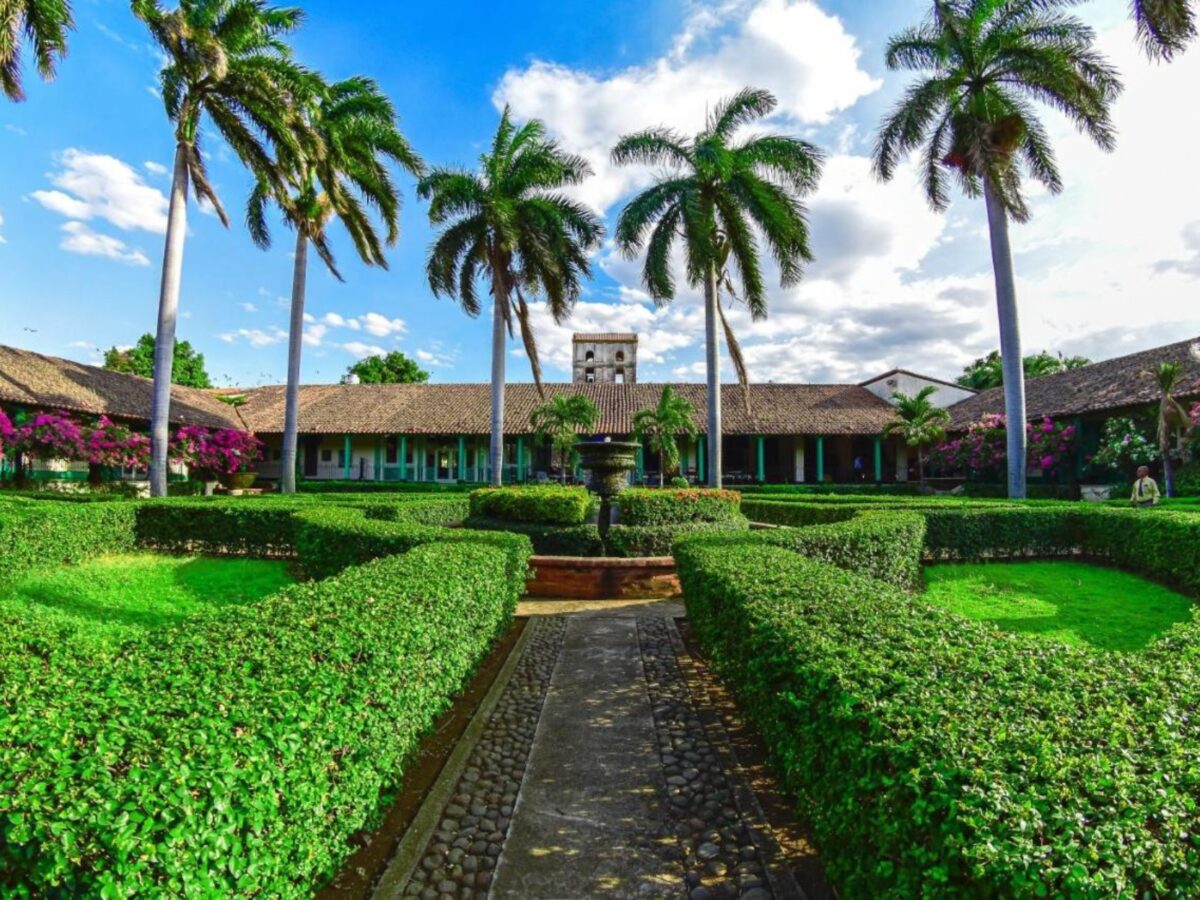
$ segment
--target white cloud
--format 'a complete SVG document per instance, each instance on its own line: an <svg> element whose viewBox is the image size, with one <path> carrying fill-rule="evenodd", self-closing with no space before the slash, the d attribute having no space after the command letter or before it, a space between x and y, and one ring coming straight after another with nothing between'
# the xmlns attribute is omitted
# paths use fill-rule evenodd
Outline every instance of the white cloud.
<svg viewBox="0 0 1200 900"><path fill-rule="evenodd" d="M5 243L4 235L0 232L0 244ZM3 225L3 216L0 212L0 229Z"/></svg>
<svg viewBox="0 0 1200 900"><path fill-rule="evenodd" d="M438 341L433 341L425 348L420 348L415 351L415 356L419 362L432 368L451 368L457 361L459 357L459 351L457 347L451 350L445 350L442 343Z"/></svg>
<svg viewBox="0 0 1200 900"><path fill-rule="evenodd" d="M309 325L304 329L303 342L306 345L316 347L321 345L328 330L328 326L318 323L314 323Z"/></svg>
<svg viewBox="0 0 1200 900"><path fill-rule="evenodd" d="M20 137L25 137L28 133L25 129L10 123L6 123L4 129Z"/></svg>
<svg viewBox="0 0 1200 900"><path fill-rule="evenodd" d="M275 345L287 340L289 334L280 327L274 327L267 329L239 329L219 335L221 340L227 343L235 343L239 341L244 341L254 348L261 348Z"/></svg>
<svg viewBox="0 0 1200 900"><path fill-rule="evenodd" d="M143 163L144 169L154 175L161 176L166 175L169 171L167 167L160 163L152 161L147 161Z"/></svg>
<svg viewBox="0 0 1200 900"><path fill-rule="evenodd" d="M341 348L347 352L359 358L372 357L381 357L387 355L387 350L377 345L361 342L354 341L341 344Z"/></svg>
<svg viewBox="0 0 1200 900"><path fill-rule="evenodd" d="M306 313L304 318L306 322L319 322L327 328L342 328L354 331L364 331L374 337L380 338L389 337L397 337L407 332L407 326L404 320L397 318L391 318L377 312L370 312L357 316L347 317L335 312L328 312L318 318Z"/></svg>
<svg viewBox="0 0 1200 900"><path fill-rule="evenodd" d="M62 230L65 234L59 245L63 249L76 254L103 257L134 265L143 266L149 265L149 259L139 250L131 248L122 241L113 237L95 232L85 222L71 221L62 225Z"/></svg>
<svg viewBox="0 0 1200 900"><path fill-rule="evenodd" d="M83 221L102 219L123 230L143 230L158 234L165 233L167 221L167 198L161 191L146 184L134 168L117 158L72 148L63 152L59 159L60 169L48 177L57 190L37 190L30 195L45 207L68 218Z"/></svg>
<svg viewBox="0 0 1200 900"><path fill-rule="evenodd" d="M881 85L859 66L860 48L839 20L809 0L759 0L753 3L735 2L699 11L686 23L669 55L606 77L543 61L505 73L492 98L498 109L508 102L519 118L542 118L568 148L587 157L597 173L575 192L582 199L602 210L652 175L637 168L613 168L608 153L622 133L662 124L692 134L699 130L711 105L748 85L773 90L779 101L779 116L793 124L824 124Z"/></svg>
<svg viewBox="0 0 1200 900"><path fill-rule="evenodd" d="M254 303L248 302L243 302L239 304L239 305L242 310L248 313L255 313L258 311L258 307Z"/></svg>

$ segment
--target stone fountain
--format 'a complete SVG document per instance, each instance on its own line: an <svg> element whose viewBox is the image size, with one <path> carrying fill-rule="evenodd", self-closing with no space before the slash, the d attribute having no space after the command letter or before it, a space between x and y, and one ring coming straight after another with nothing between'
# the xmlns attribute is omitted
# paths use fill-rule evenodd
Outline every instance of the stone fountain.
<svg viewBox="0 0 1200 900"><path fill-rule="evenodd" d="M591 473L589 488L600 497L600 501L597 524L602 544L607 548L607 537L612 517L612 499L628 484L628 473L636 468L639 444L635 442L617 442L605 438L604 440L584 441L575 444L574 448L579 455L581 468Z"/></svg>

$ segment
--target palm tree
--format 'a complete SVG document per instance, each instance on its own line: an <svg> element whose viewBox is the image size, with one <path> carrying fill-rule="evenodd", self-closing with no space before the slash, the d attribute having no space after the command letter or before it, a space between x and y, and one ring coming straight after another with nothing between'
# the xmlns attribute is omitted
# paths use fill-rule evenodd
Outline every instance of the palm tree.
<svg viewBox="0 0 1200 900"><path fill-rule="evenodd" d="M1114 71L1094 48L1094 31L1057 8L1069 0L1023 0L1001 3L990 0L935 0L929 20L890 39L885 58L889 68L923 72L882 125L875 150L874 169L881 178L890 180L903 156L923 145L921 167L924 188L932 207L943 211L949 204L947 172L954 172L967 197L985 196L996 288L1007 422L1025 423L1025 399L1020 331L1008 226L1009 217L1023 223L1031 214L1022 195L1023 169L1052 193L1061 192L1062 184L1048 137L1035 114L1035 102L1046 103L1064 114L1106 151L1116 142L1108 111L1121 86ZM1015 425L1008 429L1008 496L1025 497L1025 429Z"/></svg>
<svg viewBox="0 0 1200 900"><path fill-rule="evenodd" d="M667 470L676 471L680 462L680 452L676 438L682 434L693 440L698 433L694 418L694 407L688 400L674 391L670 385L664 385L657 407L639 410L633 415L632 424L636 439L659 456L660 468L660 487L664 485Z"/></svg>
<svg viewBox="0 0 1200 900"><path fill-rule="evenodd" d="M70 0L0 0L0 87L9 100L17 102L25 99L21 76L21 38L23 33L32 45L37 69L42 78L47 81L54 79L56 63L67 53L67 32L75 28Z"/></svg>
<svg viewBox="0 0 1200 900"><path fill-rule="evenodd" d="M1159 393L1159 406L1157 424L1157 434L1159 449L1163 464L1164 491L1167 497L1174 497L1174 470L1171 454L1172 439L1177 428L1187 428L1190 424L1190 418L1186 410L1172 394L1183 379L1183 369L1179 363L1165 362L1159 364L1149 375L1154 381Z"/></svg>
<svg viewBox="0 0 1200 900"><path fill-rule="evenodd" d="M319 154L286 155L280 160L287 191L279 195L268 180L260 180L250 196L246 219L253 240L265 250L271 244L265 216L268 201L277 204L286 223L296 231L288 352L288 373L282 455L281 492L295 493L298 432L299 377L303 337L308 248L310 244L337 280L344 280L338 269L328 240L327 227L334 216L345 226L363 263L387 269L382 245L395 243L399 233L400 195L387 169L390 161L415 176L423 174L425 166L397 128L394 107L373 80L359 76L327 86L318 84L316 93L304 105L306 121L319 141ZM375 209L386 231L382 239L367 209Z"/></svg>
<svg viewBox="0 0 1200 900"><path fill-rule="evenodd" d="M592 170L581 157L567 153L547 137L542 123L534 119L518 128L506 106L488 152L482 155L479 172L437 167L419 182L418 195L430 201L430 223L444 227L429 252L427 278L435 295L455 297L469 316L478 316L482 310L475 283L480 276L488 280L493 301L490 458L493 485L502 481L506 330L510 337L517 324L538 390L542 393L540 362L526 295L542 295L553 320L559 324L569 316L580 294L582 279L591 275L588 253L597 246L604 229L594 211L560 193L563 188L580 183Z"/></svg>
<svg viewBox="0 0 1200 900"><path fill-rule="evenodd" d="M550 437L553 450L559 454L561 479L565 485L569 458L574 452L573 446L580 431L587 432L593 428L600 415L599 410L590 398L581 394L555 394L546 404L536 407L530 415L530 424L540 441Z"/></svg>
<svg viewBox="0 0 1200 900"><path fill-rule="evenodd" d="M270 184L278 195L286 194L286 186L268 145L274 146L283 155L301 156L303 143L312 144L312 137L298 113L296 95L310 90L311 76L292 62L282 36L298 27L302 14L296 9L270 7L262 0L182 0L175 11L167 11L155 0L134 0L133 8L167 58L159 80L167 116L174 126L176 145L161 282L155 352L151 429L152 449L150 475L152 496L166 494L168 429L172 362L183 254L189 185L200 199L210 205L226 228L229 220L208 178L199 141L202 123L207 120L257 178Z"/></svg>
<svg viewBox="0 0 1200 900"><path fill-rule="evenodd" d="M950 419L948 411L933 404L929 398L939 389L933 386L925 386L914 397L897 390L891 395L899 418L886 424L882 432L884 438L899 434L907 445L917 450L919 484L924 485L924 447L941 441L945 436Z"/></svg>
<svg viewBox="0 0 1200 900"><path fill-rule="evenodd" d="M820 176L822 155L812 144L778 134L755 135L734 144L735 131L771 113L777 102L769 92L748 88L716 105L703 131L688 140L663 127L624 136L611 153L615 164L643 163L670 169L651 187L630 201L619 216L616 244L630 259L647 246L642 280L652 297L661 304L673 299L676 285L670 269L670 252L676 237L683 239L688 285L703 288L705 303L708 406L709 484L719 488L722 479L720 365L717 323L722 316L717 297L725 278L727 258L732 260L741 281L741 298L756 321L766 317L766 294L756 229L762 233L779 267L783 287L799 283L804 263L812 259L806 210L799 198L815 189Z"/></svg>
<svg viewBox="0 0 1200 900"><path fill-rule="evenodd" d="M1196 11L1192 0L1133 0L1133 10L1139 39L1147 53L1152 59L1171 60L1176 53L1182 52L1197 33Z"/></svg>

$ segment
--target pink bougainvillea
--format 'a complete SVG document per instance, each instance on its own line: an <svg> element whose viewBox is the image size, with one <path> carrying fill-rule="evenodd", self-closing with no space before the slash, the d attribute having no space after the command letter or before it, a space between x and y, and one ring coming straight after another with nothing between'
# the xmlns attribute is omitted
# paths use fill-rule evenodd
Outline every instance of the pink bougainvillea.
<svg viewBox="0 0 1200 900"><path fill-rule="evenodd" d="M84 433L80 425L64 412L60 411L53 413L39 412L28 422L17 429L14 444L17 449L30 456L42 459L61 459L71 461L80 461L86 458Z"/></svg>
<svg viewBox="0 0 1200 900"><path fill-rule="evenodd" d="M942 475L970 475L984 479L1002 476L1007 466L1007 429L1005 416L999 414L988 414L969 425L964 436L940 444L931 451L929 458L931 470ZM1041 421L1027 424L1027 442L1028 464L1049 477L1061 472L1063 464L1071 459L1076 430L1074 425L1062 425L1045 416Z"/></svg>
<svg viewBox="0 0 1200 900"><path fill-rule="evenodd" d="M128 427L112 421L105 416L101 416L87 434L86 443L87 462L93 465L139 469L148 467L150 447L149 439L145 435L134 432Z"/></svg>
<svg viewBox="0 0 1200 900"><path fill-rule="evenodd" d="M213 432L199 426L184 426L177 431L170 444L169 455L171 461L218 474L230 474L243 470L261 457L262 443L251 433L234 429L223 429Z"/></svg>
<svg viewBox="0 0 1200 900"><path fill-rule="evenodd" d="M16 433L10 419L4 411L0 408L0 456L12 445Z"/></svg>

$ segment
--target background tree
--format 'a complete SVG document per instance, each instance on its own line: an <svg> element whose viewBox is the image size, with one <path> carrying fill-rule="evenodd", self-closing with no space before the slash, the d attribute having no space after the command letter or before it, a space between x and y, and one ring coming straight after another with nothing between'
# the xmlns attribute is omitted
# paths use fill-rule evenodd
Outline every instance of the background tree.
<svg viewBox="0 0 1200 900"><path fill-rule="evenodd" d="M530 415L530 424L539 440L550 439L553 451L559 455L561 480L565 484L568 469L573 467L576 454L573 444L579 440L579 432L591 432L599 418L599 410L590 398L581 394L556 394L545 404L535 408Z"/></svg>
<svg viewBox="0 0 1200 900"><path fill-rule="evenodd" d="M1007 422L1025 422L1025 398L1019 319L1007 220L1026 221L1030 214L1021 189L1026 172L1056 195L1063 187L1047 133L1035 114L1035 103L1046 103L1067 117L1105 151L1116 144L1109 107L1121 88L1115 72L1094 47L1094 31L1060 9L1070 0L1023 0L1014 3L991 0L935 0L928 20L890 39L885 55L888 68L923 72L882 124L874 153L874 170L884 180L892 178L901 159L923 145L920 168L927 197L937 211L949 206L948 174L953 172L967 197L985 197L996 288ZM1024 428L1008 428L1008 493L1020 499L1026 494L1026 444Z"/></svg>
<svg viewBox="0 0 1200 900"><path fill-rule="evenodd" d="M620 214L616 232L617 246L630 259L647 247L642 279L651 296L661 305L675 297L675 281L670 268L670 251L677 237L684 243L687 284L703 289L705 299L709 484L719 488L722 479L719 320L723 318L717 299L728 260L732 262L741 283L740 299L756 321L767 316L766 295L757 230L764 236L780 270L782 286L798 284L805 262L812 260L806 209L799 199L816 188L821 169L821 152L800 139L774 134L758 134L734 143L734 135L742 127L772 113L777 101L769 92L747 88L716 106L703 130L690 140L662 127L624 136L611 153L615 164L648 164L666 169L654 185L630 201Z"/></svg>
<svg viewBox="0 0 1200 900"><path fill-rule="evenodd" d="M543 297L552 319L559 324L569 316L580 294L582 279L591 275L588 253L598 245L603 229L598 217L587 207L560 194L561 189L581 182L592 170L582 158L565 152L545 135L544 125L535 119L518 128L506 106L488 152L482 155L479 172L437 167L419 183L418 194L429 202L430 223L443 227L429 254L426 273L434 295L455 297L469 316L477 317L482 309L475 282L482 277L488 281L493 301L490 458L493 484L501 484L503 468L503 430L506 342L517 324L538 390L542 393L540 363L526 295Z"/></svg>
<svg viewBox="0 0 1200 900"><path fill-rule="evenodd" d="M1003 382L1003 366L999 351L992 351L987 356L977 359L963 369L963 374L955 380L959 384L977 391L1001 386ZM1061 351L1056 355L1043 350L1037 354L1023 357L1023 369L1025 380L1079 368L1091 364L1091 360L1082 356L1065 356Z"/></svg>
<svg viewBox="0 0 1200 900"><path fill-rule="evenodd" d="M1176 53L1182 52L1197 35L1196 8L1193 0L1134 0L1132 5L1139 40L1149 56L1153 59L1171 60Z"/></svg>
<svg viewBox="0 0 1200 900"><path fill-rule="evenodd" d="M32 46L37 70L45 81L54 79L56 64L67 52L67 32L75 28L70 0L0 0L0 88L9 100L18 102L25 99L21 76L21 43L23 34Z"/></svg>
<svg viewBox="0 0 1200 900"><path fill-rule="evenodd" d="M400 351L392 351L383 356L373 356L365 358L348 367L347 374L357 376L361 384L424 383L428 381L430 373L420 368L417 363Z"/></svg>
<svg viewBox="0 0 1200 900"><path fill-rule="evenodd" d="M1187 411L1173 395L1183 378L1183 369L1179 363L1165 362L1159 364L1149 375L1153 380L1160 395L1157 420L1157 433L1158 445L1163 467L1164 491L1168 497L1174 496L1174 469L1172 455L1174 435L1178 429L1188 429L1192 423Z"/></svg>
<svg viewBox="0 0 1200 900"><path fill-rule="evenodd" d="M114 346L105 352L103 365L105 369L148 378L153 377L155 340L153 335L146 333L141 336L133 347L123 350ZM172 367L172 383L189 387L207 389L212 387L211 379L206 371L204 356L194 350L188 341L177 341L174 345L174 355Z"/></svg>
<svg viewBox="0 0 1200 900"><path fill-rule="evenodd" d="M670 385L665 384L656 407L639 410L633 415L632 426L636 440L658 456L660 467L660 487L664 486L668 470L675 472L679 469L681 456L677 439L682 434L693 440L699 434L694 419L695 411L693 405L685 398L674 391Z"/></svg>
<svg viewBox="0 0 1200 900"><path fill-rule="evenodd" d="M313 93L302 102L303 117L319 145L318 152L291 153L283 146L279 166L286 189L280 193L270 180L260 178L250 196L246 219L254 242L265 250L271 243L265 215L268 202L278 206L285 223L296 231L288 348L288 370L281 468L281 492L294 494L296 487L300 366L303 342L308 248L310 244L332 275L343 282L328 239L327 226L335 218L344 225L361 260L367 265L388 268L382 245L395 243L399 234L400 195L387 169L391 163L418 177L425 166L397 128L394 107L373 80L359 76L327 86L311 78ZM375 209L384 229L382 238L368 209Z"/></svg>
<svg viewBox="0 0 1200 900"><path fill-rule="evenodd" d="M286 192L282 176L271 155L270 145L300 156L300 141L312 139L297 113L294 95L310 77L292 62L282 37L300 25L301 13L296 9L270 7L262 0L182 0L176 10L168 11L155 0L133 0L133 11L144 22L166 60L159 79L166 113L174 128L176 144L159 302L151 425L151 495L166 496L170 389L189 188L211 206L226 227L229 220L208 178L199 141L202 122L207 121L252 172L281 195Z"/></svg>
<svg viewBox="0 0 1200 900"><path fill-rule="evenodd" d="M930 399L937 390L935 386L925 386L914 397L897 390L892 395L898 419L888 423L883 429L882 436L887 437L898 434L908 446L916 448L917 454L919 483L924 486L924 447L943 441L950 419L948 411L934 405Z"/></svg>

